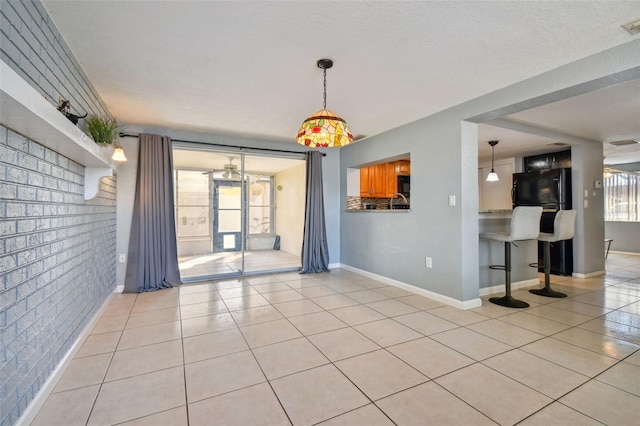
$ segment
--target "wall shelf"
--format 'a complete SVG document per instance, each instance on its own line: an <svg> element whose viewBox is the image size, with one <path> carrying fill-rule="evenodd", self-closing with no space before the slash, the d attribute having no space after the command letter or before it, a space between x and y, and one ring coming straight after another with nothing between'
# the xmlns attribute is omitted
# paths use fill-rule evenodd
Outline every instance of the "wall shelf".
<svg viewBox="0 0 640 426"><path fill-rule="evenodd" d="M96 144L84 133L64 116L37 91L4 62L0 60L0 124L32 140L41 144L78 163L85 166L85 200L93 199L97 194L101 177L109 177L113 175L113 164L110 158L110 153Z"/></svg>

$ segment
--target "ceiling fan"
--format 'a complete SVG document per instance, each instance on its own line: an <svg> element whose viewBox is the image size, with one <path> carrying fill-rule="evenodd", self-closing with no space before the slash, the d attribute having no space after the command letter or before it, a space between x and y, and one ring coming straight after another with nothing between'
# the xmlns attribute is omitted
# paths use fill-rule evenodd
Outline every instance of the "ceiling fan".
<svg viewBox="0 0 640 426"><path fill-rule="evenodd" d="M240 180L241 176L240 172L238 170L238 166L233 163L234 158L229 156L229 163L223 165L223 170L213 170L202 173L205 174L210 174L222 172L222 178L232 180Z"/></svg>
<svg viewBox="0 0 640 426"><path fill-rule="evenodd" d="M224 170L223 175L222 175L224 179L240 179L241 175L239 171L236 169L238 169L237 165L234 165L233 162L234 158L233 157L229 157L229 164L222 165Z"/></svg>

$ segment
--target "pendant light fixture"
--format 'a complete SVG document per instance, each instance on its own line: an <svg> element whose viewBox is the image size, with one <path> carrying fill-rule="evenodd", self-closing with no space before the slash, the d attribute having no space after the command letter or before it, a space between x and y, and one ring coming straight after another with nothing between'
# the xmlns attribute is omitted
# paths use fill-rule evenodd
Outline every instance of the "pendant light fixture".
<svg viewBox="0 0 640 426"><path fill-rule="evenodd" d="M125 157L124 151L121 145L117 144L115 148L112 156L112 160L118 162L126 162L127 160L126 155Z"/></svg>
<svg viewBox="0 0 640 426"><path fill-rule="evenodd" d="M323 109L317 112L303 122L298 132L296 140L299 144L313 148L318 147L339 147L347 145L353 141L353 137L345 120L326 109L326 70L333 66L333 61L329 59L321 59L317 61L317 66L323 70L324 80L323 79L324 95Z"/></svg>
<svg viewBox="0 0 640 426"><path fill-rule="evenodd" d="M491 140L493 141L488 141L488 143L491 147L491 170L486 179L487 182L495 182L499 181L499 178L497 173L495 172L494 167L494 149L495 145L497 145L499 141L497 140Z"/></svg>

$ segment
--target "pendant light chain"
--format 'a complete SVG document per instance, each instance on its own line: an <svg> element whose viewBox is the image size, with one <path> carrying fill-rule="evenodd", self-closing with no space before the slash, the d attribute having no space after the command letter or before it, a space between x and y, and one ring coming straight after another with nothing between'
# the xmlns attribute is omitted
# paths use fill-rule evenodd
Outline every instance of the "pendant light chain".
<svg viewBox="0 0 640 426"><path fill-rule="evenodd" d="M326 68L323 68L323 77L324 75L323 81L323 85L324 95L323 100L324 98L323 105L323 109L326 110L326 94L327 90L326 89L327 85L326 78Z"/></svg>
<svg viewBox="0 0 640 426"><path fill-rule="evenodd" d="M300 127L295 141L310 148L319 148L340 147L345 146L353 142L353 136L345 120L328 110L327 109L327 70L333 66L333 61L330 59L319 59L316 63L317 67L323 69L323 109L317 112L305 120Z"/></svg>
<svg viewBox="0 0 640 426"><path fill-rule="evenodd" d="M491 149L492 149L491 165L491 169L493 172L494 168L494 146L492 145Z"/></svg>

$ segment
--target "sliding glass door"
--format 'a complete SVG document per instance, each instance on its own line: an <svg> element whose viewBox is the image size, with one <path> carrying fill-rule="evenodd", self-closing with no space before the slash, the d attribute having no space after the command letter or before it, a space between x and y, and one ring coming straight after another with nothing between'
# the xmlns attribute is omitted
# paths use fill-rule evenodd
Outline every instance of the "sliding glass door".
<svg viewBox="0 0 640 426"><path fill-rule="evenodd" d="M302 157L286 158L253 154L235 153L197 150L190 147L174 146L176 209L179 262L183 281L187 282L229 276L261 273L299 269L304 216L305 178L305 163Z"/></svg>

